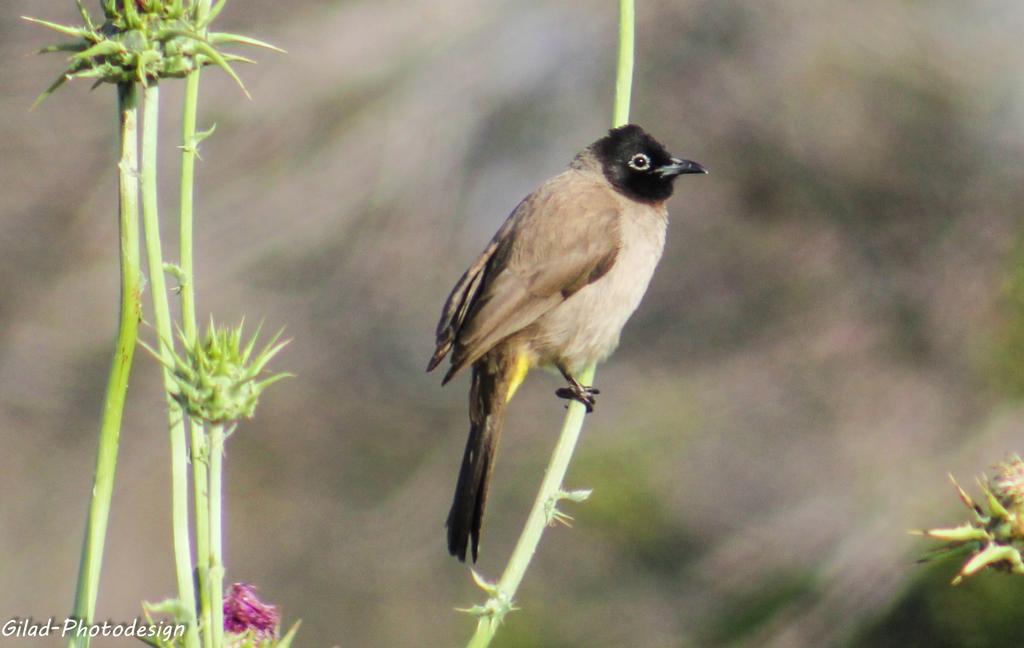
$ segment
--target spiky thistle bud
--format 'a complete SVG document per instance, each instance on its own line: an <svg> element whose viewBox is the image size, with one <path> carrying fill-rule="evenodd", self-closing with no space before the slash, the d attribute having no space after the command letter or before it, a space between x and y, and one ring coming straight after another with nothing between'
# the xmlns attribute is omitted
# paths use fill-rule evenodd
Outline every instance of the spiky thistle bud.
<svg viewBox="0 0 1024 648"><path fill-rule="evenodd" d="M185 352L180 355L171 350L169 361L147 346L151 353L170 370L176 388L172 395L190 416L216 424L230 422L252 417L260 395L268 386L293 374L279 373L260 378L267 364L289 341L278 342L281 330L257 354L253 355L260 329L243 345L243 322L237 327L217 327L212 319L204 337L190 344L183 335L179 335ZM169 342L164 345L170 349Z"/></svg>
<svg viewBox="0 0 1024 648"><path fill-rule="evenodd" d="M208 2L175 0L102 0L105 22L96 24L80 0L76 0L83 22L83 26L69 26L29 17L23 18L74 39L42 48L39 53L70 52L68 67L36 100L36 105L71 78L91 78L97 83L139 83L145 86L162 78L183 77L204 65L215 64L229 74L248 95L240 79L231 66L231 62L254 62L248 58L219 51L218 46L224 44L243 44L284 52L273 45L242 35L208 31L209 25L223 8L224 2L217 3L211 11Z"/></svg>
<svg viewBox="0 0 1024 648"><path fill-rule="evenodd" d="M1024 461L1016 454L994 467L997 474L983 481L979 479L978 484L984 496L984 505L976 503L956 481L950 476L961 500L971 511L971 520L957 527L934 529L916 532L929 537L944 541L945 545L934 551L935 556L965 551L971 556L953 580L953 584L986 568L1024 575L1024 560L1021 553L1024 548Z"/></svg>

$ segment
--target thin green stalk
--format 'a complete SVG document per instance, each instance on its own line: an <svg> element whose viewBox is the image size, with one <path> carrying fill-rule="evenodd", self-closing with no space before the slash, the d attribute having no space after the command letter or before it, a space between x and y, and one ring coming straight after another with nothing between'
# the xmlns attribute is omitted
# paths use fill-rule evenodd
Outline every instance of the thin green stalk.
<svg viewBox="0 0 1024 648"><path fill-rule="evenodd" d="M197 150L196 122L200 73L198 69L189 74L186 80L183 109L182 128L180 195L180 250L179 271L182 330L188 345L194 344L197 335L193 259L194 170ZM199 603L200 624L203 629L203 645L208 648L212 640L209 629L212 624L211 600L208 595L209 555L209 529L207 459L205 432L201 421L189 417L190 440L193 486L196 551L196 575Z"/></svg>
<svg viewBox="0 0 1024 648"><path fill-rule="evenodd" d="M213 648L224 648L223 589L224 568L222 553L222 467L224 436L223 424L212 424L209 431L209 515L210 545L209 560L210 564L209 577L209 598L212 609L212 624L209 630L212 640Z"/></svg>
<svg viewBox="0 0 1024 648"><path fill-rule="evenodd" d="M118 107L120 127L119 194L119 221L121 289L119 329L103 409L92 493L83 544L74 605L73 616L88 623L94 618L104 544L113 489L121 425L130 372L138 335L138 324L141 317L141 282L138 219L137 147L137 92L132 83L118 85ZM89 637L72 637L71 647L88 648Z"/></svg>
<svg viewBox="0 0 1024 648"><path fill-rule="evenodd" d="M557 515L555 506L565 495L562 484L583 425L586 409L580 402L570 402L560 435L529 516L501 578L495 586L485 585L492 596L481 611L476 631L467 644L468 648L484 648L489 645L505 615L512 607L515 595L538 545L544 530ZM631 97L634 55L635 10L634 0L620 0L619 50L612 126L617 127L628 123ZM593 385L595 366L590 365L577 377L583 385Z"/></svg>
<svg viewBox="0 0 1024 648"><path fill-rule="evenodd" d="M552 507L557 503L564 478L582 427L586 413L585 406L573 400L563 423L563 427L524 530L513 552L509 563L498 584L499 591L514 593L523 579L527 567L543 532L550 522ZM590 364L578 377L582 384L591 385L595 374L595 366Z"/></svg>
<svg viewBox="0 0 1024 648"><path fill-rule="evenodd" d="M182 116L182 149L179 203L179 269L182 330L188 345L196 344L197 331L193 254L194 248L193 226L194 220L194 173L198 144L196 128L201 67L189 73L186 80ZM196 583L199 599L199 614L204 648L212 648L214 631L213 606L210 590L210 527L208 465L210 455L207 437L201 420L189 417L189 425L193 488L196 553ZM194 9L197 24L204 24L210 12L210 0L195 0Z"/></svg>
<svg viewBox="0 0 1024 648"><path fill-rule="evenodd" d="M175 385L169 366L173 366L172 352L167 345L174 343L164 271L159 225L157 193L157 164L159 109L159 85L152 81L144 92L144 119L143 123L141 185L144 228L155 323L161 342L158 346L164 365L163 371L167 405L171 463L172 511L172 530L179 599L184 609L189 611L185 641L187 648L199 648L195 614L195 595L192 574L188 511L188 460L183 413L181 408L172 396Z"/></svg>
<svg viewBox="0 0 1024 648"><path fill-rule="evenodd" d="M468 648L482 648L489 645L505 614L510 610L513 599L539 543L544 530L551 522L554 508L563 496L562 484L580 434L586 413L585 407L579 402L571 401L563 425L562 430L526 523L503 574L497 584L494 596L486 607L494 613L481 614L476 631L468 644ZM577 377L582 384L591 385L596 368L591 364Z"/></svg>
<svg viewBox="0 0 1024 648"><path fill-rule="evenodd" d="M613 127L618 127L629 123L629 118L633 77L634 73L635 5L634 0L620 0L619 42L614 107L613 114Z"/></svg>
<svg viewBox="0 0 1024 648"><path fill-rule="evenodd" d="M180 278L180 288L182 329L186 339L191 343L196 338L196 316L193 268L193 229L194 167L197 154L196 125L200 71L197 69L189 74L186 81L182 121L182 149L180 191Z"/></svg>
<svg viewBox="0 0 1024 648"><path fill-rule="evenodd" d="M212 624L212 604L209 594L210 548L209 521L209 493L207 468L209 459L209 448L202 422L189 417L190 431L196 542L196 577L199 600L199 612L202 641L204 648L210 648L212 644L211 630Z"/></svg>

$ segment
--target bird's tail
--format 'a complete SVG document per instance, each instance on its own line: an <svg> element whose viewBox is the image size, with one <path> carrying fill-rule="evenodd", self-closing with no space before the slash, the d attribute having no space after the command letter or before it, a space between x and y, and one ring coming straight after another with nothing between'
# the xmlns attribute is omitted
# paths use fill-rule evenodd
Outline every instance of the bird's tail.
<svg viewBox="0 0 1024 648"><path fill-rule="evenodd" d="M477 560L481 526L485 508L490 478L504 422L506 404L521 380L519 363L510 361L506 354L493 351L472 365L472 381L469 398L470 430L452 505L447 521L449 552L465 563L467 549L471 547L473 563Z"/></svg>

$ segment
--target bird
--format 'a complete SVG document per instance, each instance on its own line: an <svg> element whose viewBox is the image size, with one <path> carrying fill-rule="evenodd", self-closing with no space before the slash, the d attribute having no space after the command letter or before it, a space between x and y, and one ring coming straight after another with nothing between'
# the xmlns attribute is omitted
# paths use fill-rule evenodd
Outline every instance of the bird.
<svg viewBox="0 0 1024 648"><path fill-rule="evenodd" d="M577 154L565 170L542 184L513 210L484 249L456 283L444 305L436 330L436 346L426 371L433 371L447 356L451 359L442 386L467 366L471 368L469 399L470 429L446 526L449 553L465 563L468 550L477 562L482 522L506 407L530 370L536 367L557 370L568 384L555 392L559 398L578 401L591 413L599 390L575 378L588 365L605 360L617 347L622 329L639 304L663 252L668 218L666 205L679 175L708 173L700 163L671 156L665 147L638 125L630 124L613 129Z"/></svg>

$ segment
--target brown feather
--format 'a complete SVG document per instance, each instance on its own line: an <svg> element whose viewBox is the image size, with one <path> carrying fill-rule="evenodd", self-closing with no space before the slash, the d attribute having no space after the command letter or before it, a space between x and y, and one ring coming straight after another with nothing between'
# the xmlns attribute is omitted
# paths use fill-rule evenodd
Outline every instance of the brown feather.
<svg viewBox="0 0 1024 648"><path fill-rule="evenodd" d="M473 365L469 403L470 419L470 430L451 508L446 522L449 552L461 561L466 561L467 552L471 552L473 562L477 561L481 529L491 476L503 426L509 381L508 377L513 365L510 350L504 349L493 352Z"/></svg>
<svg viewBox="0 0 1024 648"><path fill-rule="evenodd" d="M444 379L445 383L464 367L476 361L503 339L525 328L580 289L604 276L614 264L619 250L619 204L608 185L579 169L570 169L549 181L523 201L509 217L483 253L462 277L449 297L438 326L437 346L427 370L432 369L451 351L451 366Z"/></svg>
<svg viewBox="0 0 1024 648"><path fill-rule="evenodd" d="M443 308L441 317L436 328L436 348L427 368L428 372L433 370L449 352L484 281L486 267L512 224L511 216L505 222L473 264L466 270L449 295Z"/></svg>

